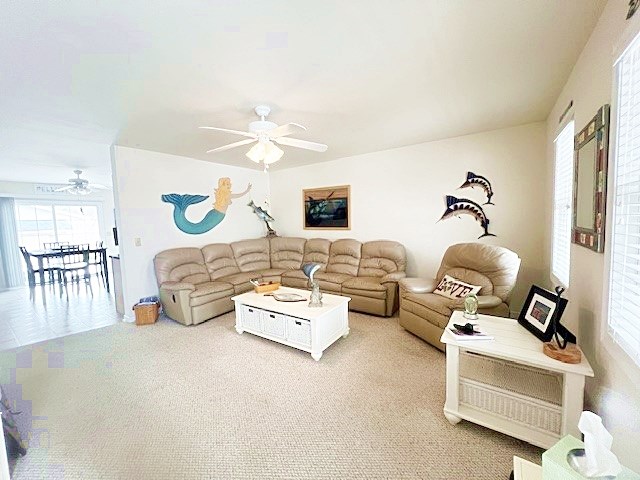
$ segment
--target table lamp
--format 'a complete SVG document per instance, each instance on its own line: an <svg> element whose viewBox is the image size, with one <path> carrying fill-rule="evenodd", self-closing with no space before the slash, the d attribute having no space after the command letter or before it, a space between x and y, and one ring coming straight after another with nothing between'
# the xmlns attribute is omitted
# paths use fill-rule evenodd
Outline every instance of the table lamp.
<svg viewBox="0 0 640 480"><path fill-rule="evenodd" d="M314 281L313 277L314 273L320 269L322 265L317 263L307 263L302 266L302 270L305 275L309 278L309 283L312 289L308 306L311 307L322 307L322 295L320 291L318 282Z"/></svg>

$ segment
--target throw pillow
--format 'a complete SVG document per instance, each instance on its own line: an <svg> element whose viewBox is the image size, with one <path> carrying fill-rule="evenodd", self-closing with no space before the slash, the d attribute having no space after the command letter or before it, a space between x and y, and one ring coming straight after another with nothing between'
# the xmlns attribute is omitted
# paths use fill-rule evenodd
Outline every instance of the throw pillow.
<svg viewBox="0 0 640 480"><path fill-rule="evenodd" d="M468 284L448 275L445 275L436 288L433 293L452 299L462 299L471 294L476 294L480 291L482 287Z"/></svg>

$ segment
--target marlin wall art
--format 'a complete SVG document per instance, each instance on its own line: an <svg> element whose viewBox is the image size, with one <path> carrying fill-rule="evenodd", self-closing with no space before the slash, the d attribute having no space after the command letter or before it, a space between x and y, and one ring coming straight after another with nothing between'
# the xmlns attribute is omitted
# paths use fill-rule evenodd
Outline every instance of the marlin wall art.
<svg viewBox="0 0 640 480"><path fill-rule="evenodd" d="M472 172L467 172L467 176L466 180L458 189L467 188L480 188L484 191L487 196L487 200L484 204L488 204L495 205L490 201L494 193L490 181L486 177L476 174Z"/></svg>
<svg viewBox="0 0 640 480"><path fill-rule="evenodd" d="M227 177L223 177L218 180L218 188L214 190L215 202L212 209L208 212L202 220L196 223L190 221L185 217L186 209L191 205L198 204L208 199L210 196L185 194L183 195L174 193L168 194L163 194L161 198L163 202L169 203L174 205L173 218L176 225L181 231L190 234L202 234L211 230L219 224L225 217L228 206L232 203L232 199L238 198L248 193L252 187L249 182L247 189L241 193L235 194L231 193L231 180Z"/></svg>
<svg viewBox="0 0 640 480"><path fill-rule="evenodd" d="M477 238L482 238L488 236L497 236L488 232L489 223L490 222L481 206L475 202L468 199L459 199L453 196L447 195L445 199L447 207L439 221L447 219L455 216L466 215L470 215L476 219L484 230L485 232Z"/></svg>

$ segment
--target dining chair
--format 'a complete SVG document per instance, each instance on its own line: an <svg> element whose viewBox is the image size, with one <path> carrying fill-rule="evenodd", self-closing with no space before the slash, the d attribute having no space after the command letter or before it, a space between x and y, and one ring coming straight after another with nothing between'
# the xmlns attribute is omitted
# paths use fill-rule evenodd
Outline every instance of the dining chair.
<svg viewBox="0 0 640 480"><path fill-rule="evenodd" d="M90 277L89 270L89 248L82 248L78 245L68 245L70 246L63 247L61 251L62 262L61 273L63 282L66 286L68 279L67 274L70 273L73 282L74 276L79 281L79 273L80 271L84 272L83 278L88 282Z"/></svg>
<svg viewBox="0 0 640 480"><path fill-rule="evenodd" d="M46 250L53 250L58 249L64 246L68 246L69 242L64 241L66 242L43 242L43 248Z"/></svg>
<svg viewBox="0 0 640 480"><path fill-rule="evenodd" d="M32 259L31 255L25 247L19 247L27 268L27 274L28 278L29 286L36 286L36 278L40 279L40 275L41 270L33 266ZM41 271L48 275L49 283L54 283L56 276L59 281L60 279L60 267L53 265L48 265L45 267Z"/></svg>
<svg viewBox="0 0 640 480"><path fill-rule="evenodd" d="M98 275L102 278L102 282L106 284L106 278L104 272L104 267L103 256L105 255L105 251L103 247L99 247L88 251L88 262L91 267L93 267L95 275L98 276Z"/></svg>

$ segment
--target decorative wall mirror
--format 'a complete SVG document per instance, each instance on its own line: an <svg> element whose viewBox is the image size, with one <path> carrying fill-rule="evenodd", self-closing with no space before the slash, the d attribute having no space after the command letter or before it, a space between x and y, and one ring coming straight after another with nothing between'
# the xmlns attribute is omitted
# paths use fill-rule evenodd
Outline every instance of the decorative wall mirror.
<svg viewBox="0 0 640 480"><path fill-rule="evenodd" d="M574 138L574 177L573 200L573 219L572 242L591 249L599 253L604 251L604 235L606 204L607 167L609 123L609 105L604 105L598 111L595 117Z"/></svg>

